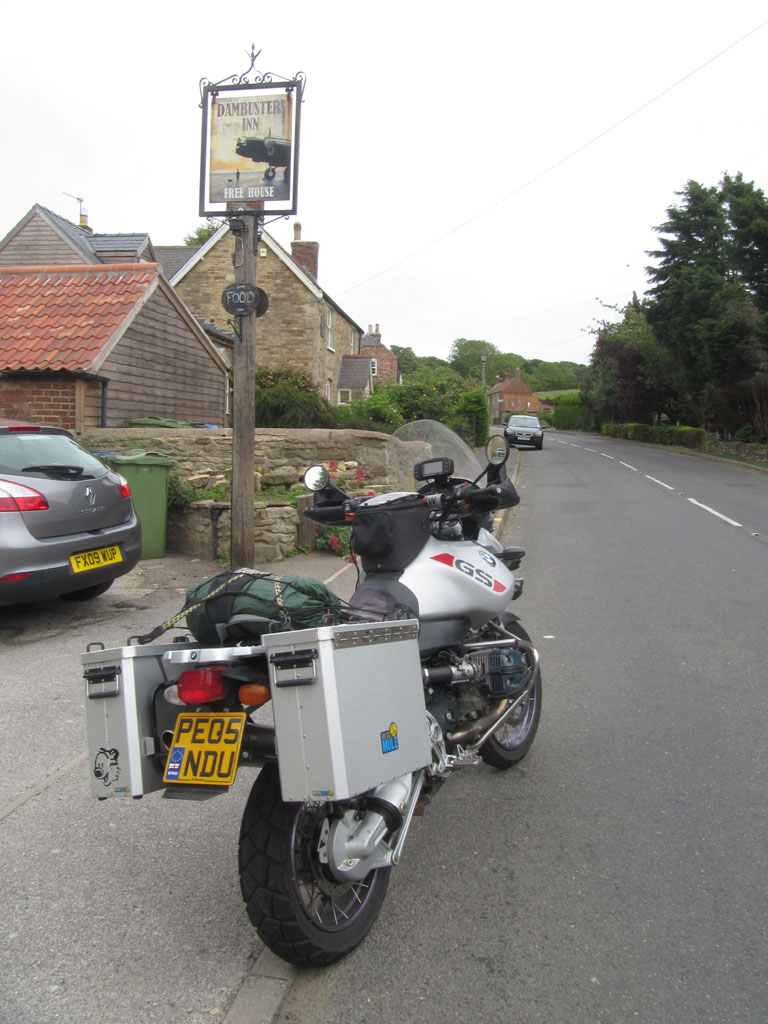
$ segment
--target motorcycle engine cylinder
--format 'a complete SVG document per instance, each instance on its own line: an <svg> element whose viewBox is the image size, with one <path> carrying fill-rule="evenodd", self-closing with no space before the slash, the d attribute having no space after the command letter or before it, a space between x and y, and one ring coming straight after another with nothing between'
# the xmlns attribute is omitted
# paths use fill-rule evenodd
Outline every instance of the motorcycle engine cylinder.
<svg viewBox="0 0 768 1024"><path fill-rule="evenodd" d="M506 648L497 648L469 655L468 660L480 664L484 671L484 681L488 687L491 695L495 697L510 697L517 693L529 682L530 668L523 653L513 648Z"/></svg>

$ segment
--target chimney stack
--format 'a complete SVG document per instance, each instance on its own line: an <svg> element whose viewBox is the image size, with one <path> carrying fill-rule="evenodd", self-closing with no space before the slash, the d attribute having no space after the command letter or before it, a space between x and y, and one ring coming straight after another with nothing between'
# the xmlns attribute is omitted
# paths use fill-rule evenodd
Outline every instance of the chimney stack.
<svg viewBox="0 0 768 1024"><path fill-rule="evenodd" d="M294 240L291 244L292 258L316 280L318 276L319 243L311 241L301 241L301 225L298 221L294 223Z"/></svg>

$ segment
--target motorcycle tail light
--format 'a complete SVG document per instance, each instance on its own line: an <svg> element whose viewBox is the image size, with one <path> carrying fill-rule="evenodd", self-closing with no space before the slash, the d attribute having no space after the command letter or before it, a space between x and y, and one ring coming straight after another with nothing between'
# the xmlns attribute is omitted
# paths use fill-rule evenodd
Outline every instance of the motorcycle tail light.
<svg viewBox="0 0 768 1024"><path fill-rule="evenodd" d="M238 696L241 703L246 706L256 706L264 704L269 700L271 695L268 687L264 685L255 683L249 683L239 687Z"/></svg>
<svg viewBox="0 0 768 1024"><path fill-rule="evenodd" d="M182 672L177 683L177 690L178 698L186 704L194 705L207 703L221 699L226 693L226 685L222 677L222 673L227 667L220 665L196 668Z"/></svg>
<svg viewBox="0 0 768 1024"><path fill-rule="evenodd" d="M50 507L44 495L30 487L5 480L0 480L0 512L7 511L16 512L39 511L46 510Z"/></svg>

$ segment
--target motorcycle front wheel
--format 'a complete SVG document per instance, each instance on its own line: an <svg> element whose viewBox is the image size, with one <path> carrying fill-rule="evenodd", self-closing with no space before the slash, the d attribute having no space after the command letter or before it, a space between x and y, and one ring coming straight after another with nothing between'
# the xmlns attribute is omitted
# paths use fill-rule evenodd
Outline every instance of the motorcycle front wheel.
<svg viewBox="0 0 768 1024"><path fill-rule="evenodd" d="M318 849L324 823L329 815L326 805L287 803L282 801L277 765L267 765L261 770L247 801L240 831L239 854L240 885L249 917L263 942L280 957L298 966L323 966L338 960L357 946L370 930L378 914L388 887L390 869L375 869L361 881L338 882L321 860Z"/></svg>
<svg viewBox="0 0 768 1024"><path fill-rule="evenodd" d="M486 740L479 752L484 762L494 767L502 769L514 766L527 754L534 740L538 727L541 713L542 685L540 669L537 665L534 681L530 690L527 702L514 711L501 727ZM505 629L521 639L530 642L529 635L519 622L505 615L502 619Z"/></svg>

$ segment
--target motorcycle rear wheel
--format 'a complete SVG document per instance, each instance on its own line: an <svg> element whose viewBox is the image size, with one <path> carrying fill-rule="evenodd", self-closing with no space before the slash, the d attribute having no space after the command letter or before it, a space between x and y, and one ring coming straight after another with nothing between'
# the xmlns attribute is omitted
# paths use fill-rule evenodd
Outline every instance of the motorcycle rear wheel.
<svg viewBox="0 0 768 1024"><path fill-rule="evenodd" d="M322 966L335 962L356 947L369 932L378 914L388 887L390 869L376 869L361 881L338 882L320 860L318 850L320 831L327 816L326 806L282 802L277 765L267 765L260 771L246 804L240 832L239 863L241 889L249 917L263 942L280 957L298 966Z"/></svg>
<svg viewBox="0 0 768 1024"><path fill-rule="evenodd" d="M509 719L484 743L479 752L484 762L496 768L504 769L512 767L525 757L533 742L539 725L542 697L542 685L540 669L537 665L535 678L531 687L527 703L515 711ZM529 635L519 622L505 615L502 620L506 629L521 639L530 642Z"/></svg>

